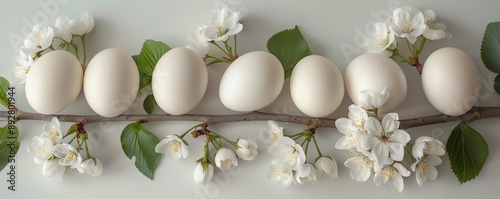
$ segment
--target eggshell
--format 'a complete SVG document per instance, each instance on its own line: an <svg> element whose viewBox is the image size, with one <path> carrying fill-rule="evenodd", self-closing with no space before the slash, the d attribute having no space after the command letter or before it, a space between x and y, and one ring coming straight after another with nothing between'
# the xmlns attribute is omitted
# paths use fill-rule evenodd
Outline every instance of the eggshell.
<svg viewBox="0 0 500 199"><path fill-rule="evenodd" d="M425 95L431 104L438 110L446 115L455 116L463 114L471 109L476 104L478 95L476 91L480 88L480 84L477 78L479 75L478 69L471 57L468 54L461 50L456 48L446 47L437 50L430 55L425 62L422 74L422 84Z"/></svg>
<svg viewBox="0 0 500 199"><path fill-rule="evenodd" d="M170 114L177 115L185 114L197 106L203 97L207 88L208 80L208 74L206 66L203 60L198 53L191 49L182 47L172 49L163 55L157 63L153 72L152 81L152 87L154 96L157 103L162 110Z"/></svg>
<svg viewBox="0 0 500 199"><path fill-rule="evenodd" d="M30 68L30 70L26 79L25 87L26 97L31 107L37 112L43 114L54 114L68 107L77 97L81 91L83 76L83 71L80 63L76 57L68 51L56 50L45 54L38 59L36 61Z"/></svg>
<svg viewBox="0 0 500 199"><path fill-rule="evenodd" d="M84 77L84 93L87 101L91 108L98 114L104 117L115 117L125 112L132 104L136 98L139 86L139 74L137 66L131 56L122 50L114 48L110 48L100 52L93 57L87 66Z"/></svg>
<svg viewBox="0 0 500 199"><path fill-rule="evenodd" d="M219 90L219 96L223 104L228 108L235 111L246 112L260 109L272 103L278 96L284 84L284 70L279 60L273 55L267 52L261 51L255 51L244 54L234 61L226 70L221 79Z"/></svg>
<svg viewBox="0 0 500 199"><path fill-rule="evenodd" d="M353 60L350 63L346 69L344 77L345 79L345 84L347 92L350 98L355 104L359 105L359 94L361 91L368 90L378 93L385 87L389 90L390 96L386 104L379 108L379 112L383 113L387 113L393 110L403 103L407 93L407 82L404 74L399 65L392 59L384 55L373 53L367 53L357 57Z"/></svg>
<svg viewBox="0 0 500 199"><path fill-rule="evenodd" d="M344 95L344 81L340 71L336 65L326 58L318 55L310 55L300 60L295 67L290 78L290 90L292 99L296 106L305 114L314 117L324 117L334 112L340 104Z"/></svg>

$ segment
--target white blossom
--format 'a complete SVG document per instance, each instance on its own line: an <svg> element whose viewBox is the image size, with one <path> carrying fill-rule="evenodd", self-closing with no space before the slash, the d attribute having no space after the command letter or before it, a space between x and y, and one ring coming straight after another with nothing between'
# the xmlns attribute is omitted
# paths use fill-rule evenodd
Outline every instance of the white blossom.
<svg viewBox="0 0 500 199"><path fill-rule="evenodd" d="M294 181L297 184L302 184L310 182L314 183L313 184L317 182L317 173L316 169L313 164L309 163L305 163L296 171Z"/></svg>
<svg viewBox="0 0 500 199"><path fill-rule="evenodd" d="M84 12L79 19L71 19L66 16L60 16L56 19L56 23L55 24L57 36L61 38L63 41L67 42L71 42L73 35L75 35L82 36L90 33L93 29L94 25L94 21L93 17L88 14L87 12Z"/></svg>
<svg viewBox="0 0 500 199"><path fill-rule="evenodd" d="M166 153L168 158L173 159L178 159L181 157L186 158L189 154L188 148L187 145L183 139L182 139L177 135L167 135L165 139L161 140L155 147L155 151L158 153Z"/></svg>
<svg viewBox="0 0 500 199"><path fill-rule="evenodd" d="M249 161L254 159L258 154L257 147L258 149L258 147L255 141L243 139L239 139L237 143L236 149L236 153L241 159Z"/></svg>
<svg viewBox="0 0 500 199"><path fill-rule="evenodd" d="M319 176L323 175L321 174L326 174L331 178L337 178L338 176L338 172L336 160L331 157L327 156L323 156L319 158L318 158L314 164L317 170L318 177Z"/></svg>
<svg viewBox="0 0 500 199"><path fill-rule="evenodd" d="M42 172L43 176L44 176L48 178L56 180L60 180L64 174L66 170L66 166L59 164L60 159L55 158L55 159L45 161L43 165Z"/></svg>
<svg viewBox="0 0 500 199"><path fill-rule="evenodd" d="M41 136L41 137L48 138L51 140L54 145L59 144L62 142L63 134L61 130L60 123L57 117L53 117L51 123L45 123L43 126L43 132Z"/></svg>
<svg viewBox="0 0 500 199"><path fill-rule="evenodd" d="M205 185L209 182L210 182L213 176L213 172L214 168L212 164L208 163L200 162L198 162L195 167L194 174L194 181L199 184L204 185Z"/></svg>
<svg viewBox="0 0 500 199"><path fill-rule="evenodd" d="M269 129L268 133L270 138L272 142L272 145L274 145L276 144L278 139L282 137L283 137L284 131L283 127L279 126L276 122L269 120L268 123Z"/></svg>
<svg viewBox="0 0 500 199"><path fill-rule="evenodd" d="M52 27L38 24L34 26L32 31L27 37L24 41L24 47L27 54L30 55L37 53L48 48L52 45L52 43L54 36L54 31Z"/></svg>
<svg viewBox="0 0 500 199"><path fill-rule="evenodd" d="M414 44L419 36L420 36L426 31L428 27L425 23L424 16L422 12L419 9L410 7L404 7L402 8L398 8L394 9L391 23L390 30L397 36L401 38L406 38L410 43Z"/></svg>
<svg viewBox="0 0 500 199"><path fill-rule="evenodd" d="M402 192L404 188L404 184L403 177L407 177L411 174L409 170L399 163L394 163L394 164L383 167L380 172L376 173L374 177L374 183L378 186L384 185L388 184L392 191L393 190L394 190L398 192Z"/></svg>
<svg viewBox="0 0 500 199"><path fill-rule="evenodd" d="M339 132L343 134L345 134L335 143L335 148L344 150L349 149L358 148L361 146L361 142L360 142L362 138L366 133L363 132L353 125L354 122L352 120L345 118L340 118L335 121L335 125Z"/></svg>
<svg viewBox="0 0 500 199"><path fill-rule="evenodd" d="M426 136L422 136L418 138L417 138L412 148L412 156L418 160L422 158L425 154L441 156L445 154L445 148L444 144L440 141L431 137Z"/></svg>
<svg viewBox="0 0 500 199"><path fill-rule="evenodd" d="M396 42L394 33L393 32L389 30L388 24L383 22L376 22L374 25L374 31L366 41L365 45L367 46L369 54L370 53L379 53L385 55L389 57L393 55L392 51L388 50L397 46L397 42Z"/></svg>
<svg viewBox="0 0 500 199"><path fill-rule="evenodd" d="M374 91L369 90L365 90L360 92L359 97L359 102L362 107L368 110L382 107L388 100L390 96L390 94L386 87L384 87L381 92L377 93L372 92Z"/></svg>
<svg viewBox="0 0 500 199"><path fill-rule="evenodd" d="M449 33L445 31L447 27L444 23L434 23L435 18L436 20L436 15L434 11L432 10L425 10L423 13L425 22L428 27L428 28L423 34L423 35L426 39L433 40L439 40L445 38L450 38L453 36Z"/></svg>
<svg viewBox="0 0 500 199"><path fill-rule="evenodd" d="M418 184L421 186L428 180L432 180L436 179L438 175L438 170L434 167L439 165L442 163L442 159L435 155L429 155L427 156L421 160L411 165L412 172L413 171L415 171L416 179Z"/></svg>
<svg viewBox="0 0 500 199"><path fill-rule="evenodd" d="M102 163L99 159L95 158L91 158L86 160L85 160L80 164L78 165L77 169L80 173L85 174L92 176L99 176L101 175L103 171L103 167Z"/></svg>
<svg viewBox="0 0 500 199"><path fill-rule="evenodd" d="M25 53L25 50L20 50L20 55L13 58L14 72L14 77L16 78L17 82L21 84L24 83L29 72L31 66L34 62L33 58Z"/></svg>
<svg viewBox="0 0 500 199"><path fill-rule="evenodd" d="M366 123L366 127L370 136L365 136L361 142L361 146L366 150L370 150L374 158L380 165L388 161L389 157L396 161L401 161L404 156L404 148L411 138L407 132L403 130L398 130L399 126L399 118L397 113L390 113L385 115L383 119L381 124L379 120L372 117L368 118Z"/></svg>
<svg viewBox="0 0 500 199"><path fill-rule="evenodd" d="M207 28L207 26L205 25L199 25L197 29L196 33L189 37L188 39L190 42L192 44L185 47L190 48L196 51L201 57L205 57L206 55L209 51L209 43L210 39L209 39L204 36L204 32Z"/></svg>
<svg viewBox="0 0 500 199"><path fill-rule="evenodd" d="M288 137L282 137L277 140L277 141L276 145L274 145L269 148L269 152L277 157L279 162L281 162L288 165L289 166L294 170L298 170L299 169L301 165L305 163L306 157L303 149L300 144L296 144L294 140Z"/></svg>
<svg viewBox="0 0 500 199"><path fill-rule="evenodd" d="M221 148L216 152L215 157L215 165L220 169L223 171L230 169L233 166L238 166L238 162L235 153L231 150L227 148Z"/></svg>
<svg viewBox="0 0 500 199"><path fill-rule="evenodd" d="M214 11L215 16L212 19L211 25L206 28L203 33L205 37L211 40L216 41L227 41L229 37L238 34L243 29L243 25L239 22L240 18L240 12L235 11L228 7L225 7Z"/></svg>
<svg viewBox="0 0 500 199"><path fill-rule="evenodd" d="M288 187L292 183L294 179L292 169L289 165L280 162L274 161L273 161L267 174L267 176L269 180L277 182L284 187Z"/></svg>
<svg viewBox="0 0 500 199"><path fill-rule="evenodd" d="M78 167L82 161L82 157L81 156L76 150L73 146L69 145L70 144L62 143L64 144L59 144L54 146L54 154L57 158L61 158L59 160L59 164L63 166L68 166L72 169L74 169Z"/></svg>
<svg viewBox="0 0 500 199"><path fill-rule="evenodd" d="M54 151L54 146L51 140L50 139L36 136L34 137L33 138L33 143L28 146L28 152L29 152L35 155L34 158L34 162L38 164L42 164L43 163L51 157Z"/></svg>
<svg viewBox="0 0 500 199"><path fill-rule="evenodd" d="M374 161L370 158L371 154L369 152L365 151L360 151L360 153L355 153L356 155L352 154L352 155L353 156L346 160L347 161L343 164L347 167L350 168L350 174L352 178L353 179L359 182L364 182L368 180L371 175L374 171Z"/></svg>

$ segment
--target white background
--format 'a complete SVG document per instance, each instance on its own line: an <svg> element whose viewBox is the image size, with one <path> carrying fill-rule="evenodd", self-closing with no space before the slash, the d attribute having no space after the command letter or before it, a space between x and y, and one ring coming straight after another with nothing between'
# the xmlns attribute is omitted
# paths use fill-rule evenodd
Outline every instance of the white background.
<svg viewBox="0 0 500 199"><path fill-rule="evenodd" d="M97 140L92 147L92 154L100 158L105 166L103 175L95 178L79 174L75 171L67 172L61 181L57 182L43 177L40 165L35 164L26 149L33 136L40 134L44 122L34 121L22 121L18 123L22 145L17 157L16 193L8 190L6 169L0 173L0 195L4 198L101 198L105 197L122 198L215 198L310 198L350 197L391 198L469 198L481 195L495 195L499 193L497 183L499 178L500 156L498 145L500 139L498 119L487 119L470 124L483 134L490 147L490 155L480 175L471 182L461 185L452 174L446 155L442 165L438 167L439 175L437 180L428 182L422 187L417 186L414 174L405 179L405 189L403 193L393 193L386 187L376 187L372 182L358 183L350 178L348 169L343 166L347 154L332 147L340 135L335 129L319 129L318 135L323 153L335 156L339 166L339 179L322 178L316 185L291 186L285 189L265 178L272 159L263 147L254 162L239 161L241 166L229 173L216 172L212 182L205 187L195 184L193 180L194 161L202 156L202 140L189 139L191 155L186 159L174 161L163 158L155 173L155 178L152 182L136 170L133 162L123 154L118 138L126 122L103 123L86 126ZM450 0L434 1L430 0L412 1L405 0L381 1L265 0L248 0L241 3L249 12L238 40L240 54L256 50L266 50L266 40L278 31L298 25L308 42L313 54L323 55L336 63L343 72L351 59L363 52L355 44L371 23L382 19L397 6L411 5L435 10L438 17L437 21L446 23L454 39L428 42L422 55L423 61L433 51L441 47L450 46L460 48L469 53L480 68L484 86L481 91L480 106L499 106L500 97L492 91L491 73L487 71L481 61L479 52L482 35L487 24L500 18L497 10L500 5L497 1L460 1ZM12 58L17 55L20 45L15 38L24 37L35 22L53 25L58 15L78 17L86 10L95 18L95 28L87 38L90 57L104 49L112 47L124 49L132 55L138 54L145 39L161 40L174 47L187 45L187 35L191 34L199 23L209 23L213 6L213 0L165 1L117 1L38 0L28 1L2 1L0 8L0 38L2 46L0 50L0 75L12 79ZM421 85L420 77L411 66L401 64L409 84L409 92L404 103L396 110L402 119L438 114L425 98ZM208 68L210 77L208 90L202 102L192 113L222 114L232 113L219 102L217 89L220 78L227 65L215 65ZM266 126L266 122L242 122L212 126L211 129L234 139L240 137L256 139ZM146 128L162 138L170 133L180 133L196 123L190 122L163 122L147 124ZM420 135L431 135L445 142L456 122L417 128L407 130L415 138ZM279 99L261 111L301 115L291 100L287 83ZM77 101L65 110L64 114L94 114L81 94ZM16 100L18 108L24 111L33 111L26 101L23 86L17 86ZM345 96L343 103L330 118L345 117L350 100ZM145 95L141 93L130 113L144 113L141 102ZM290 133L301 131L305 126L282 123ZM40 5L46 2L56 2L56 6L46 10ZM352 49L355 53L346 53L345 48ZM63 129L69 127L70 123L63 123ZM315 155L310 155L309 161L314 161Z"/></svg>

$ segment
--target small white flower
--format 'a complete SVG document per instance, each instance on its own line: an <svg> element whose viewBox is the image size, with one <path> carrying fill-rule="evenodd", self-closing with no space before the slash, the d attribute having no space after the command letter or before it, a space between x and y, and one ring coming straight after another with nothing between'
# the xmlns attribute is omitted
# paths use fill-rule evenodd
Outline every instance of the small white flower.
<svg viewBox="0 0 500 199"><path fill-rule="evenodd" d="M391 189L396 191L398 192L402 192L404 188L404 182L402 177L407 177L411 174L409 170L399 163L395 163L392 165L388 165L384 167L383 167L381 171L375 174L374 179L374 183L378 186L388 184Z"/></svg>
<svg viewBox="0 0 500 199"><path fill-rule="evenodd" d="M55 159L45 161L43 165L42 175L48 178L56 180L60 180L64 174L66 169L66 166L60 165L59 162L60 159L55 158Z"/></svg>
<svg viewBox="0 0 500 199"><path fill-rule="evenodd" d="M284 129L275 122L270 120L268 121L269 129L269 137L271 138L272 144L272 145L276 145L278 139L282 137L283 137Z"/></svg>
<svg viewBox="0 0 500 199"><path fill-rule="evenodd" d="M338 172L336 160L331 157L327 156L323 156L316 160L316 161L314 164L317 170L318 175L320 176L325 173L331 178L337 178L338 176Z"/></svg>
<svg viewBox="0 0 500 199"><path fill-rule="evenodd" d="M427 31L424 32L423 35L426 39L433 40L439 40L445 38L450 38L453 36L449 33L445 31L447 27L444 23L434 23L435 18L436 20L436 15L434 11L432 10L425 10L423 13L425 22L428 27Z"/></svg>
<svg viewBox="0 0 500 199"><path fill-rule="evenodd" d="M353 179L359 182L363 182L367 181L373 172L374 170L374 161L369 157L371 156L369 152L364 151L360 151L361 153L353 156L346 160L347 161L343 164L347 167L350 168L350 174L352 178Z"/></svg>
<svg viewBox="0 0 500 199"><path fill-rule="evenodd" d="M231 150L227 148L221 148L216 152L215 157L215 163L217 167L223 171L227 170L233 166L238 166L237 158L236 157L235 153Z"/></svg>
<svg viewBox="0 0 500 199"><path fill-rule="evenodd" d="M205 29L204 33L205 37L211 40L216 41L227 41L229 37L238 34L243 28L243 24L239 23L240 17L240 13L233 10L227 7L223 8L215 11L215 16L213 17L211 26Z"/></svg>
<svg viewBox="0 0 500 199"><path fill-rule="evenodd" d="M353 124L358 130L359 131L366 132L365 125L368 115L367 111L360 106L353 104L348 107L349 110L348 117L352 122L352 126Z"/></svg>
<svg viewBox="0 0 500 199"><path fill-rule="evenodd" d="M61 38L63 41L67 42L71 42L71 41L73 37L72 32L71 33L72 26L75 22L75 19L71 20L66 16L59 16L56 20L55 24L56 32L57 37Z"/></svg>
<svg viewBox="0 0 500 199"><path fill-rule="evenodd" d="M414 145L413 146L412 151L412 155L418 160L422 158L425 154L441 156L445 154L445 147L443 143L442 142L431 137L426 136L422 136L418 138L417 138Z"/></svg>
<svg viewBox="0 0 500 199"><path fill-rule="evenodd" d="M369 117L366 123L366 128L370 136L365 136L361 142L361 146L366 150L371 150L372 155L376 162L380 164L384 164L389 161L389 157L396 161L401 161L404 156L404 148L411 138L407 132L403 130L398 130L399 126L399 118L397 113L390 113L385 115L382 121L382 126L377 118Z"/></svg>
<svg viewBox="0 0 500 199"><path fill-rule="evenodd" d="M33 143L28 146L28 152L29 152L35 155L34 158L34 162L38 164L42 164L43 163L52 156L54 150L54 146L51 140L47 138L44 138L36 136L34 137L33 138Z"/></svg>
<svg viewBox="0 0 500 199"><path fill-rule="evenodd" d="M216 9L214 12L219 9L226 8L227 8L235 12L239 13L239 19L238 21L240 22L246 18L247 14L247 8L245 7L241 7L235 4L239 2L232 0L228 0L227 2L221 1L215 1L214 4Z"/></svg>
<svg viewBox="0 0 500 199"><path fill-rule="evenodd" d="M304 163L297 171L295 174L294 182L297 184L303 184L308 182L312 182L313 184L317 182L317 173L316 169L313 164L309 163Z"/></svg>
<svg viewBox="0 0 500 199"><path fill-rule="evenodd" d="M391 46L396 47L397 43L396 44L395 36L393 32L389 30L387 23L380 22L376 22L374 25L374 32L368 40L366 40L366 45L368 49L368 52L373 53L378 53L383 54L390 57L393 54L392 51L388 50Z"/></svg>
<svg viewBox="0 0 500 199"><path fill-rule="evenodd" d="M34 54L41 51L46 49L52 45L52 43L54 36L54 30L49 26L38 25L38 24L33 27L33 28L32 32L28 35L24 42L24 46L27 50L27 54L29 55Z"/></svg>
<svg viewBox="0 0 500 199"><path fill-rule="evenodd" d="M194 179L196 183L203 185L205 185L210 182L213 175L214 168L212 164L208 163L198 162L196 166L195 165L194 175Z"/></svg>
<svg viewBox="0 0 500 199"><path fill-rule="evenodd" d="M184 140L179 137L176 135L167 135L166 138L161 141L156 145L155 150L158 153L166 153L168 158L173 159L178 159L181 157L186 158L189 154L188 148Z"/></svg>
<svg viewBox="0 0 500 199"><path fill-rule="evenodd" d="M85 31L81 34L76 34L79 35L88 34L93 30L94 26L94 21L93 17L86 12L84 12L79 19L79 21L82 25Z"/></svg>
<svg viewBox="0 0 500 199"><path fill-rule="evenodd" d="M103 171L103 167L102 163L99 159L95 158L91 158L91 159L84 160L81 164L78 165L77 169L80 173L85 174L92 176L99 176L101 175Z"/></svg>
<svg viewBox="0 0 500 199"><path fill-rule="evenodd" d="M416 178L417 182L420 186L424 185L422 184L428 180L432 180L436 179L438 175L438 170L434 167L440 165L442 162L441 158L435 155L429 155L420 161L416 162L415 163L411 165L411 169L416 172Z"/></svg>
<svg viewBox="0 0 500 199"><path fill-rule="evenodd" d="M63 166L68 166L72 169L74 169L78 167L82 161L82 157L81 156L76 150L73 146L69 145L70 144L62 143L64 144L59 144L54 146L54 154L57 158L61 158L59 160L59 164Z"/></svg>
<svg viewBox="0 0 500 199"><path fill-rule="evenodd" d="M335 148L344 150L348 149L359 148L360 146L361 140L365 133L361 131L359 131L357 127L353 126L353 121L349 119L345 118L340 118L335 121L335 125L339 132L340 132L345 135L343 136L336 142L335 147Z"/></svg>
<svg viewBox="0 0 500 199"><path fill-rule="evenodd" d="M360 92L359 97L359 102L362 107L368 110L375 108L379 108L383 106L388 100L390 96L390 94L386 87L384 87L381 92L377 93L372 92L374 91L369 90L365 90Z"/></svg>
<svg viewBox="0 0 500 199"><path fill-rule="evenodd" d="M24 83L29 72L30 68L34 61L32 57L28 55L22 50L21 49L20 55L13 58L14 72L14 77L16 78L17 82L21 84Z"/></svg>
<svg viewBox="0 0 500 199"><path fill-rule="evenodd" d="M200 25L197 30L195 34L194 34L190 37L188 39L191 43L191 45L186 47L190 48L196 51L201 57L205 57L209 50L209 43L210 39L209 39L204 36L204 32L207 28L207 26L205 25Z"/></svg>
<svg viewBox="0 0 500 199"><path fill-rule="evenodd" d="M301 165L305 163L306 157L302 147L298 144L296 144L294 140L288 137L282 137L277 140L277 141L276 145L272 146L269 148L269 152L274 155L277 156L279 162L281 162L288 165L289 166L294 170L298 170L299 169Z"/></svg>
<svg viewBox="0 0 500 199"><path fill-rule="evenodd" d="M425 22L423 13L419 9L410 7L406 7L402 8L397 8L393 11L392 22L390 26L390 30L397 36L401 38L406 38L410 43L414 44L419 36L423 34L428 28Z"/></svg>
<svg viewBox="0 0 500 199"><path fill-rule="evenodd" d="M249 161L254 159L257 155L258 153L257 149L258 147L256 143L257 142L251 141L253 140L239 139L237 143L236 152L236 153L241 159Z"/></svg>
<svg viewBox="0 0 500 199"><path fill-rule="evenodd" d="M284 187L288 187L292 183L294 179L293 175L292 168L286 164L274 161L273 161L267 174L268 179L272 181L278 182Z"/></svg>
<svg viewBox="0 0 500 199"><path fill-rule="evenodd" d="M41 136L41 137L48 138L52 141L54 145L59 144L62 142L63 135L60 127L60 123L57 117L53 117L51 123L45 123L43 127L43 132Z"/></svg>

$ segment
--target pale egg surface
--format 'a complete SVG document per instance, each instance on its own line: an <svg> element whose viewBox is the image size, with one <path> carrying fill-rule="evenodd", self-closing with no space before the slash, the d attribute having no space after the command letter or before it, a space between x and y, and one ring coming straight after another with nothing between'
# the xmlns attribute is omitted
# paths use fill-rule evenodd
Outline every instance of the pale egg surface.
<svg viewBox="0 0 500 199"><path fill-rule="evenodd" d="M137 95L139 84L139 74L137 66L131 56L127 53L119 49L111 48L100 52L93 57L87 66L84 77L84 92L86 100L94 112L104 117L115 117L127 111L133 103Z"/></svg>
<svg viewBox="0 0 500 199"><path fill-rule="evenodd" d="M290 90L292 99L296 106L305 114L314 117L324 117L334 112L340 104L344 95L344 81L341 72L335 64L326 58L318 55L310 55L300 60L295 67L290 78Z"/></svg>
<svg viewBox="0 0 500 199"><path fill-rule="evenodd" d="M56 50L45 54L35 61L35 62L31 67L26 79L25 87L26 97L31 107L37 112L43 114L54 114L61 111L73 103L81 91L83 76L83 71L80 63L76 57L68 51Z"/></svg>
<svg viewBox="0 0 500 199"><path fill-rule="evenodd" d="M478 99L477 97L480 88L480 84L478 80L479 74L477 66L469 55L460 49L449 47L445 47L437 50L430 55L425 62L422 74L422 84L425 95L431 104L439 111L447 115L456 116L463 114L471 109L476 103Z"/></svg>
<svg viewBox="0 0 500 199"><path fill-rule="evenodd" d="M152 88L155 99L160 108L167 113L175 115L179 115L187 113L198 105L202 99L207 88L208 82L208 74L206 66L203 60L195 50L183 47L182 47L172 49L163 55L157 63L153 72L152 81Z"/></svg>
<svg viewBox="0 0 500 199"><path fill-rule="evenodd" d="M407 83L405 75L398 64L390 58L384 55L373 53L367 53L357 57L353 60L351 62L346 69L344 78L347 92L350 98L355 104L359 105L359 93L365 90L370 90L375 93L379 93L386 87L390 94L388 101L378 110L382 113L387 113L393 110L403 103L407 93Z"/></svg>
<svg viewBox="0 0 500 199"><path fill-rule="evenodd" d="M279 60L273 55L267 52L261 51L254 51L242 55L231 64L224 73L219 86L219 96L224 106L232 110L243 112L254 111L265 107L273 102L278 96L283 88L284 80L284 70Z"/></svg>

